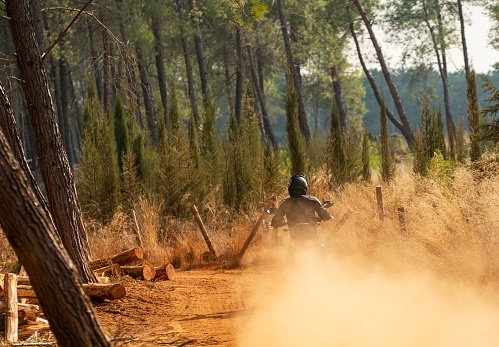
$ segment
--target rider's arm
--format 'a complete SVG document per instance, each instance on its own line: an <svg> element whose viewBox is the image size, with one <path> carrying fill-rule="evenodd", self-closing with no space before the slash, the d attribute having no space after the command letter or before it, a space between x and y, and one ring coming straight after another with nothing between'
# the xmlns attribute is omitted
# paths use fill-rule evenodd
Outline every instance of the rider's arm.
<svg viewBox="0 0 499 347"><path fill-rule="evenodd" d="M322 206L319 201L319 203L315 209L319 217L322 221L327 221L332 220L334 219L330 212L324 208Z"/></svg>
<svg viewBox="0 0 499 347"><path fill-rule="evenodd" d="M282 202L272 220L271 222L271 226L276 228L279 227L283 226L285 223L284 219L285 213L285 204L283 203Z"/></svg>

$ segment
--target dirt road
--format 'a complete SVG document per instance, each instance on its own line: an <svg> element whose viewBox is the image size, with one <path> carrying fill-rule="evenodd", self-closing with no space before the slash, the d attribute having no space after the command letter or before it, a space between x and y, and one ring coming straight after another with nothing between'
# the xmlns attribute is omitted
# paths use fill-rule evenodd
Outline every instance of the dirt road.
<svg viewBox="0 0 499 347"><path fill-rule="evenodd" d="M265 290L265 286L270 286L272 281L262 281L262 278L274 278L278 280L281 275L278 269L267 266L234 270L206 269L183 271L178 271L173 281L146 282L140 281L125 283L128 295L121 300L97 304L96 308L101 321L110 335L125 338L120 344L137 346L178 345L226 346L236 346L237 331L243 327L245 322L254 310L257 293Z"/></svg>

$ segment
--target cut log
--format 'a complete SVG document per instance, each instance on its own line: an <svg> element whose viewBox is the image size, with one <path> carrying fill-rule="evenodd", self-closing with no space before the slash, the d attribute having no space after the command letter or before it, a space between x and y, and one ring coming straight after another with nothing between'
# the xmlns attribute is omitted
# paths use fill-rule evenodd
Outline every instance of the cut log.
<svg viewBox="0 0 499 347"><path fill-rule="evenodd" d="M97 284L84 284L85 289L90 298L95 299L121 299L126 295L126 291L124 286L120 284L103 284L99 283Z"/></svg>
<svg viewBox="0 0 499 347"><path fill-rule="evenodd" d="M5 319L4 323L5 327L5 341L8 343L13 343L18 341L18 307L17 284L17 274L10 273L5 276L4 281L4 295L6 307L5 308Z"/></svg>
<svg viewBox="0 0 499 347"><path fill-rule="evenodd" d="M141 278L145 280L150 280L154 279L155 275L155 271L154 267L148 264L144 264L146 265L134 266L125 266L121 267L121 269L122 273L130 276L136 278Z"/></svg>
<svg viewBox="0 0 499 347"><path fill-rule="evenodd" d="M143 250L139 246L134 248L130 249L114 255L110 257L92 261L88 264L92 270L94 270L108 266L116 263L122 266L132 263L143 258Z"/></svg>
<svg viewBox="0 0 499 347"><path fill-rule="evenodd" d="M85 289L88 296L93 299L120 299L126 295L126 291L124 286L120 284L103 284L100 283L96 284L83 284L84 289ZM32 286L19 285L21 286L17 286L18 297L29 298L37 298ZM4 291L0 288L0 299L3 299L4 295Z"/></svg>
<svg viewBox="0 0 499 347"><path fill-rule="evenodd" d="M98 269L94 270L93 271L97 278L98 277L108 277L112 276L117 277L121 276L120 264L115 263Z"/></svg>
<svg viewBox="0 0 499 347"><path fill-rule="evenodd" d="M174 268L172 264L168 263L168 264L156 267L155 268L155 279L173 280L175 276L175 272Z"/></svg>

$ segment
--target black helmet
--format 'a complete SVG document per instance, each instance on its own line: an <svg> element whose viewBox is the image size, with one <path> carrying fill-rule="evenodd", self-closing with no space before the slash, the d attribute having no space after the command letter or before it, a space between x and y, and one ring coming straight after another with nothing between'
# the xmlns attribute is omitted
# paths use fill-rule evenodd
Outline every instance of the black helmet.
<svg viewBox="0 0 499 347"><path fill-rule="evenodd" d="M295 175L291 177L291 178L288 185L288 191L290 196L296 196L305 195L307 192L308 187L307 182L303 175Z"/></svg>

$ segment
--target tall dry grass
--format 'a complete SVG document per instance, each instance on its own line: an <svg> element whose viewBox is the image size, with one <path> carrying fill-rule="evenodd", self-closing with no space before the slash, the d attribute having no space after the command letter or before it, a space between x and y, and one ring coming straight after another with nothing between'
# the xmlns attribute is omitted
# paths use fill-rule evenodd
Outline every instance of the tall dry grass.
<svg viewBox="0 0 499 347"><path fill-rule="evenodd" d="M451 276L467 281L490 285L499 285L499 212L499 175L477 180L475 174L467 167L457 167L450 176L442 174L436 170L425 178L413 174L411 170L401 165L392 183L384 184L375 175L371 184L353 183L335 191L328 188L323 176L319 174L310 178L312 188L310 193L323 200L333 199L335 203L331 210L336 221L323 224L320 228L333 259L340 258L349 261L358 261L392 271L430 271L442 276ZM182 220L165 215L159 203L139 198L134 206L146 259L156 264L169 262L179 267L193 267L202 265L201 257L208 249L194 219ZM202 209L207 211L203 216L206 228L222 265L231 262L242 246L261 211L257 210L247 215L241 215L211 202ZM138 245L129 213L118 212L107 226L94 223L87 224L91 249L94 258L101 258ZM273 235L268 229L269 215L244 258L244 263L274 259L273 255L276 251ZM384 206L386 217L382 222L378 217L374 188L380 184L383 188ZM12 267L14 257L2 238L2 268ZM408 235L401 233L397 212L397 207L405 207ZM339 223L347 213L349 217L340 228ZM286 198L284 188L282 198Z"/></svg>

